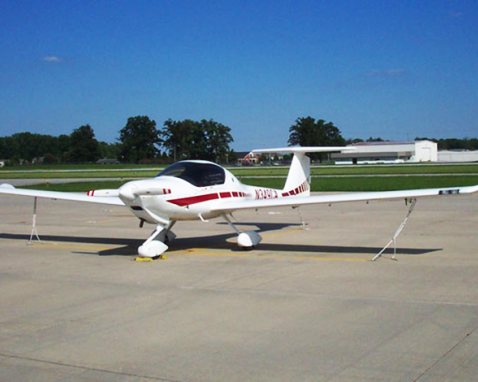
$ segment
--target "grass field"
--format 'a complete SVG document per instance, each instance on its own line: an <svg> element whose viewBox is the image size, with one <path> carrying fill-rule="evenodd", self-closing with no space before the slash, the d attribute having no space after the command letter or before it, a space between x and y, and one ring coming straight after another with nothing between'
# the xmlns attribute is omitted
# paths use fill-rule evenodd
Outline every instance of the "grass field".
<svg viewBox="0 0 478 382"><path fill-rule="evenodd" d="M54 165L50 166L7 167L0 169L0 179L21 179L84 178L143 178L154 177L164 166L124 165ZM341 166L324 166L312 167L311 175L377 175L442 174L470 174L478 175L478 164L459 164L455 165L445 164L420 164L416 165L409 164L405 165L381 165ZM286 176L288 171L288 167L229 167L228 169L238 177L256 177L263 176L267 177Z"/></svg>
<svg viewBox="0 0 478 382"><path fill-rule="evenodd" d="M15 170L0 170L0 179L43 179L82 178L141 178L154 177L162 168L153 169L149 168L144 168L136 169L132 168L128 169L106 169L102 168L98 169L94 169L90 168L80 169L63 169L41 170L25 170L21 171Z"/></svg>
<svg viewBox="0 0 478 382"><path fill-rule="evenodd" d="M364 169L359 167L334 169L338 174L320 173L321 168L314 168L312 172L312 191L370 191L393 190L416 188L448 187L474 185L478 184L478 166L463 165L465 166L453 166L453 173L446 165L441 168L441 173L435 168L429 172L431 166L422 166L407 167L414 170L403 174L403 168L398 170L389 166L380 168L370 167ZM135 176L136 172L121 171L121 176L111 176L116 179L106 181L94 179L82 182L55 184L48 183L48 178L44 177L45 183L28 187L38 189L61 191L86 191L94 189L117 188L129 180L137 178L145 178L156 175L156 171L150 175L147 171L141 171L139 177ZM237 171L232 170L244 184L274 188L283 188L288 168L248 168ZM34 175L30 178L44 178L35 173L23 173L23 179L28 178L27 175ZM67 172L63 178L76 178L71 172ZM475 172L467 171L468 167L475 168ZM103 173L101 177L109 177ZM417 168L421 170L417 172Z"/></svg>
<svg viewBox="0 0 478 382"><path fill-rule="evenodd" d="M478 184L478 164L407 164L403 165L320 166L311 168L313 191L372 191L438 187L462 186ZM64 191L86 191L92 189L117 188L129 180L153 177L161 170L162 166L128 165L54 165L50 166L8 167L0 169L0 180L5 179L45 179L45 183L29 187L30 188ZM233 167L229 168L243 183L253 185L275 188L283 188L288 171L288 167ZM61 184L49 184L48 179L67 179L65 178L84 179L89 181ZM111 180L95 180L95 178L111 178Z"/></svg>

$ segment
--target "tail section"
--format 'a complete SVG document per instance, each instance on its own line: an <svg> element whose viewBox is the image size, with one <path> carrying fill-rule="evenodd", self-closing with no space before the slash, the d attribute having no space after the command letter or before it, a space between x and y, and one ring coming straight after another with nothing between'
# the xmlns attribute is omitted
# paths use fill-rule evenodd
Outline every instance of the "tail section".
<svg viewBox="0 0 478 382"><path fill-rule="evenodd" d="M310 158L305 154L309 152L340 152L353 150L355 148L349 147L326 147L299 147L291 147L271 149L262 149L252 151L255 153L267 153L290 152L294 154L284 188L282 191L282 196L291 196L293 195L310 196Z"/></svg>
<svg viewBox="0 0 478 382"><path fill-rule="evenodd" d="M306 156L304 152L295 152L292 161L288 174L284 188L282 192L282 196L300 195L305 196L310 196L310 158Z"/></svg>

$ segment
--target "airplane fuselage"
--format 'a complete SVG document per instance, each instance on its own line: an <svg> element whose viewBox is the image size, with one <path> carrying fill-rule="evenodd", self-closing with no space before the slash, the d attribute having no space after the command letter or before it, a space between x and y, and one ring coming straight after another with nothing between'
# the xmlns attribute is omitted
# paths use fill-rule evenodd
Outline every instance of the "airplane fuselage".
<svg viewBox="0 0 478 382"><path fill-rule="evenodd" d="M203 186L197 186L186 180L175 176L161 175L153 179L133 181L127 183L120 188L119 196L126 206L140 219L153 224L165 224L170 221L189 220L203 220L218 217L223 213L213 212L216 206L221 205L224 200L247 200L270 199L283 197L281 190L261 187L256 187L242 184L231 172L210 162L200 161L184 161L190 163L208 164L220 168L224 173L223 183Z"/></svg>

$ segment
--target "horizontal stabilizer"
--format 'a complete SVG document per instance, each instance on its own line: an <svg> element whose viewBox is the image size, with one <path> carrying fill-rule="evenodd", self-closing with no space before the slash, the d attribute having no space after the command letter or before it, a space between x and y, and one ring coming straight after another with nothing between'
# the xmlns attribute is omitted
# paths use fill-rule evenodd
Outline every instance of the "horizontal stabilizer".
<svg viewBox="0 0 478 382"><path fill-rule="evenodd" d="M292 147L272 148L260 149L256 149L251 152L256 153L292 153L297 154L301 153L324 152L336 152L353 151L357 148L345 146L290 146Z"/></svg>

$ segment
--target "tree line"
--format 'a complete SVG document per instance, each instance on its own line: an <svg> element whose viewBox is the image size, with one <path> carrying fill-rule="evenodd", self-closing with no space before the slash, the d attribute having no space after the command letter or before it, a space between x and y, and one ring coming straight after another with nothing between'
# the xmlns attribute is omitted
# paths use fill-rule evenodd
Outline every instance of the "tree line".
<svg viewBox="0 0 478 382"><path fill-rule="evenodd" d="M165 121L162 128L158 129L155 121L146 116L136 116L128 118L126 125L120 130L118 142L112 143L103 142L96 139L93 128L87 124L73 130L71 134L55 136L23 132L0 138L0 159L7 159L11 164L22 163L89 163L97 161L101 158L106 158L118 160L122 162L137 163L169 162L174 160L187 159L203 159L226 163L234 154L229 145L233 140L230 128L213 120L206 120L196 121L190 120L176 121L169 119Z"/></svg>
<svg viewBox="0 0 478 382"><path fill-rule="evenodd" d="M234 163L236 155L229 145L234 141L229 127L211 119L196 121L188 119L177 121L169 119L164 122L162 127L158 128L156 122L147 116L128 117L126 124L119 132L119 140L113 144L96 140L93 128L87 124L74 129L71 134L55 136L23 132L0 138L0 159L6 159L13 163L78 163L94 162L101 158L107 158L130 163L161 163L185 159L202 159L222 163ZM334 123L308 116L299 118L289 127L288 145L315 146L341 146L365 141L359 138L345 140L339 128ZM436 141L440 150L451 149L478 150L478 138L454 139L434 139L417 137L416 140L425 139ZM369 137L365 142L379 142L384 140L380 138ZM314 154L312 159L320 159L320 154ZM259 142L257 146L268 146Z"/></svg>
<svg viewBox="0 0 478 382"><path fill-rule="evenodd" d="M118 150L118 144L112 144L97 141L94 135L93 129L88 125L83 125L76 129L69 135L64 134L56 136L26 132L17 133L10 136L0 137L0 159L8 159L12 164L23 163L35 163L40 161L44 163L73 163L90 162L95 161L102 157L115 158Z"/></svg>

